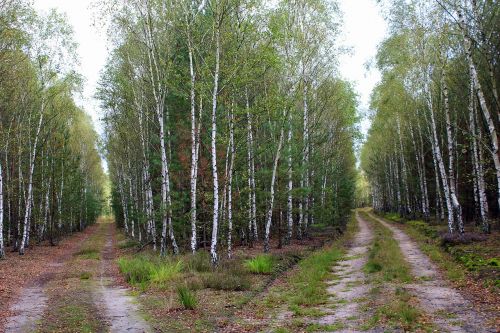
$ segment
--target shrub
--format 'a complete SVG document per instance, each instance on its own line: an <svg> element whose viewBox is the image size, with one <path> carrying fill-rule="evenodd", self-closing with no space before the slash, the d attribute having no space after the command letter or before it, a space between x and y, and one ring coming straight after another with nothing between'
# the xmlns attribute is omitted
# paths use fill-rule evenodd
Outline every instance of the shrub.
<svg viewBox="0 0 500 333"><path fill-rule="evenodd" d="M185 283L187 288L191 290L197 290L205 288L203 280L200 276L196 275L192 275L192 276L185 277L184 280Z"/></svg>
<svg viewBox="0 0 500 333"><path fill-rule="evenodd" d="M119 268L122 274L124 274L126 281L131 284L142 284L146 283L150 281L151 274L154 270L154 265L147 258L143 257L137 257L130 259L124 258L120 258L118 261Z"/></svg>
<svg viewBox="0 0 500 333"><path fill-rule="evenodd" d="M156 266L151 270L149 278L150 282L161 288L165 288L167 282L175 278L182 271L183 265L182 261L178 260L180 261L174 262L163 262Z"/></svg>
<svg viewBox="0 0 500 333"><path fill-rule="evenodd" d="M410 221L406 223L415 229L420 233L428 237L435 239L439 237L438 231L432 227L427 223L423 221L418 221L414 220L416 221Z"/></svg>
<svg viewBox="0 0 500 333"><path fill-rule="evenodd" d="M463 244L469 244L475 242L479 242L484 241L488 238L486 236L478 233L465 233L462 235L456 233L450 234L452 233L447 233L441 236L441 244L444 246L451 246Z"/></svg>
<svg viewBox="0 0 500 333"><path fill-rule="evenodd" d="M205 251L199 251L194 254L187 257L186 268L191 271L196 272L208 272L212 269L210 257L209 253Z"/></svg>
<svg viewBox="0 0 500 333"><path fill-rule="evenodd" d="M382 270L382 265L379 264L379 263L372 261L370 261L366 263L365 267L365 271L368 273L373 273L378 272Z"/></svg>
<svg viewBox="0 0 500 333"><path fill-rule="evenodd" d="M137 241L132 239L128 239L124 241L123 241L118 244L118 248L122 249L126 249L130 248L139 247L140 245L141 244Z"/></svg>
<svg viewBox="0 0 500 333"><path fill-rule="evenodd" d="M87 280L91 278L92 274L89 272L82 272L80 275L80 279L83 280Z"/></svg>
<svg viewBox="0 0 500 333"><path fill-rule="evenodd" d="M181 286L177 288L177 292L179 300L182 306L186 309L193 310L196 306L197 303L194 295L188 288L184 286Z"/></svg>
<svg viewBox="0 0 500 333"><path fill-rule="evenodd" d="M231 272L225 271L217 271L210 273L206 274L203 278L203 283L205 287L217 290L240 291L249 290L251 287L251 281L248 275L246 274L241 275L231 274Z"/></svg>
<svg viewBox="0 0 500 333"><path fill-rule="evenodd" d="M402 220L401 216L397 213L386 213L382 215L389 220L400 223L402 222Z"/></svg>
<svg viewBox="0 0 500 333"><path fill-rule="evenodd" d="M272 257L268 255L259 255L252 259L250 259L245 261L245 267L251 272L255 274L268 274L272 273L274 264L274 261Z"/></svg>

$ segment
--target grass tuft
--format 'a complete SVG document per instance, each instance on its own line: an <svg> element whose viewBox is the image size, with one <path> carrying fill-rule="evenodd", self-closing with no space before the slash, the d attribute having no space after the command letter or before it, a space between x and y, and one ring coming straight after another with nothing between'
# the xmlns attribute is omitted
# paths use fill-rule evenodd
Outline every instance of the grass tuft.
<svg viewBox="0 0 500 333"><path fill-rule="evenodd" d="M197 303L196 299L194 295L188 288L184 286L181 286L177 288L177 293L179 301L184 308L190 310L196 309L195 308Z"/></svg>
<svg viewBox="0 0 500 333"><path fill-rule="evenodd" d="M155 266L150 273L149 279L151 283L160 288L165 288L168 282L179 276L183 268L183 262L179 260L180 261L174 262L166 262L162 263L158 266Z"/></svg>
<svg viewBox="0 0 500 333"><path fill-rule="evenodd" d="M136 248L140 246L140 243L137 241L132 239L128 239L123 241L119 243L118 244L118 248L123 249Z"/></svg>
<svg viewBox="0 0 500 333"><path fill-rule="evenodd" d="M251 273L258 274L270 274L273 272L274 262L273 258L269 255L259 255L254 258L245 261L245 266Z"/></svg>
<svg viewBox="0 0 500 333"><path fill-rule="evenodd" d="M120 272L124 275L127 282L133 285L137 285L143 288L147 287L149 284L159 288L166 288L168 282L176 278L181 272L183 268L183 264L182 261L165 261L142 256L131 258L120 258L118 261Z"/></svg>
<svg viewBox="0 0 500 333"><path fill-rule="evenodd" d="M79 256L85 259L92 259L99 260L100 258L100 252L94 247L85 247L74 253L74 256Z"/></svg>

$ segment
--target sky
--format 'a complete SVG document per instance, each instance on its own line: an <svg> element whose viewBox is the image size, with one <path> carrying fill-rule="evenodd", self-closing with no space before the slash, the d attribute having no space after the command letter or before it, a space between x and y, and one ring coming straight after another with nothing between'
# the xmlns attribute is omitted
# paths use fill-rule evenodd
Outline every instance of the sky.
<svg viewBox="0 0 500 333"><path fill-rule="evenodd" d="M364 65L372 60L376 54L377 45L381 42L386 32L386 25L374 0L339 0L340 7L344 14L343 34L340 41L346 46L351 47L351 53L341 57L339 67L342 76L353 83L359 98L361 112L367 111L371 91L380 78L378 71L374 69L367 71ZM56 8L60 12L66 13L69 23L73 27L76 41L79 45L78 53L81 61L79 72L86 78L83 93L78 102L91 116L97 131L102 134L103 130L100 118L99 103L93 98L101 70L105 64L109 50L107 46L105 32L93 27L93 9L91 5L92 0L34 0L35 8L45 13L52 8ZM364 120L361 127L365 134L369 126L368 120Z"/></svg>

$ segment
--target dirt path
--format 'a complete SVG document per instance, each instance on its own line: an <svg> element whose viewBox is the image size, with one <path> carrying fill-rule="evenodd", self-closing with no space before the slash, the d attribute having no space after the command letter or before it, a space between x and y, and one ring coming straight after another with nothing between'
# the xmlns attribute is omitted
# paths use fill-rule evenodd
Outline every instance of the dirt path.
<svg viewBox="0 0 500 333"><path fill-rule="evenodd" d="M1 262L0 269L0 282L2 313L7 316L4 320L0 321L0 332L13 333L21 333L34 331L37 323L42 317L47 305L48 297L45 291L45 286L62 268L64 264L89 236L95 231L95 227L91 227L62 241L58 247L44 246L37 246L28 250L25 256L20 256L15 253L11 253L7 260Z"/></svg>
<svg viewBox="0 0 500 333"><path fill-rule="evenodd" d="M364 265L367 261L367 255L369 247L373 239L373 233L366 221L356 212L356 218L359 226L359 230L355 236L351 246L343 261L339 261L338 265L333 267L333 272L338 279L333 280L328 282L329 286L327 290L331 297L331 303L335 306L332 308L325 307L320 309L328 314L317 321L317 324L333 326L337 325L342 328L339 332L352 332L361 331L360 327L365 320L365 313L359 309L365 300L371 287L363 270Z"/></svg>
<svg viewBox="0 0 500 333"><path fill-rule="evenodd" d="M106 242L101 254L101 260L99 282L99 288L96 297L103 306L110 325L109 332L124 332L139 333L152 332L152 330L145 320L139 314L138 305L134 302L134 298L128 295L128 290L121 287L115 286L114 274L113 269L115 265L113 262L115 258L113 240L114 224L110 224L107 230Z"/></svg>
<svg viewBox="0 0 500 333"><path fill-rule="evenodd" d="M451 287L442 277L437 268L425 254L421 252L416 243L409 238L404 232L395 226L374 215L369 212L369 216L383 225L392 231L394 237L398 242L402 252L411 266L413 275L417 278L415 282L406 286L419 300L422 306L429 314L433 316L435 324L441 328L441 332L464 333L493 333L497 331L493 329L484 327L487 320L484 315L477 312L472 305L455 289Z"/></svg>
<svg viewBox="0 0 500 333"><path fill-rule="evenodd" d="M115 224L102 221L87 230L66 246L56 259L42 258L46 263L43 270L20 291L10 307L11 316L6 320L5 333L48 332L127 332L138 333L151 332L149 325L140 317L137 306L127 289L118 287L115 278L118 273L115 261L114 248ZM17 273L28 275L29 271L25 269ZM4 331L0 326L0 333Z"/></svg>

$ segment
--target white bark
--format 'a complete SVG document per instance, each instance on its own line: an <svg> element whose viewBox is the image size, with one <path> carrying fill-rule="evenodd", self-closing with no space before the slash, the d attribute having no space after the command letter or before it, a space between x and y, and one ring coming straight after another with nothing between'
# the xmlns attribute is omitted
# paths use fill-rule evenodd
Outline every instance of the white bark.
<svg viewBox="0 0 500 333"><path fill-rule="evenodd" d="M476 121L476 115L475 98L473 82L471 80L469 107L469 123L473 148L472 152L474 169L475 173L474 181L475 199L477 197L478 205L480 213L483 231L488 232L490 228L489 225L489 209L486 194L486 189L484 177L482 148L481 147L481 142L478 143L478 138L481 139L481 130Z"/></svg>
<svg viewBox="0 0 500 333"><path fill-rule="evenodd" d="M229 170L228 175L228 187L227 198L228 220L228 236L227 234L228 257L231 258L232 256L232 231L233 227L232 212L232 188L233 174L235 159L235 153L234 130L234 113L231 107L230 114L230 129L229 127L230 135L230 146L231 154Z"/></svg>
<svg viewBox="0 0 500 333"><path fill-rule="evenodd" d="M27 199L26 199L24 220L23 223L24 227L21 242L19 249L19 254L24 256L25 248L29 241L29 222L31 214L33 195L33 176L35 168L35 162L38 142L43 122L44 116L45 106L45 102L42 97L41 111L33 145L32 151L30 155L29 165L28 184Z"/></svg>
<svg viewBox="0 0 500 333"><path fill-rule="evenodd" d="M497 181L497 201L499 209L500 207L500 165L499 146L497 132L491 113L486 101L479 78L472 54L472 43L467 31L464 17L461 11L459 11L459 20L463 35L466 55L469 67L470 75L471 75L484 118L488 126L488 130L490 135L491 150L492 157L494 164Z"/></svg>
<svg viewBox="0 0 500 333"><path fill-rule="evenodd" d="M211 151L213 183L213 216L212 235L210 252L212 265L217 265L218 261L217 249L218 231L219 209L219 186L217 164L216 142L217 130L216 124L217 122L217 102L220 65L220 22L217 22L217 25L215 33L216 45L215 64L214 83L212 97L212 118L211 141Z"/></svg>
<svg viewBox="0 0 500 333"><path fill-rule="evenodd" d="M191 174L190 185L191 207L190 211L191 223L191 249L192 253L196 252L197 241L196 228L196 222L197 214L196 210L197 170L198 159L197 148L198 146L196 128L196 116L195 93L195 78L193 58L193 52L191 43L190 34L188 34L188 46L189 60L191 84L190 90L191 116Z"/></svg>
<svg viewBox="0 0 500 333"><path fill-rule="evenodd" d="M293 228L293 198L292 194L293 186L293 175L292 152L292 129L291 112L289 112L288 119L288 135L287 139L288 149L288 185L287 208L287 232L286 243L289 244L292 238Z"/></svg>
<svg viewBox="0 0 500 333"><path fill-rule="evenodd" d="M304 185L308 191L309 189L309 156L310 152L309 137L309 111L307 99L307 84L304 79L303 96L303 141L304 145L303 166L304 170L302 176ZM304 202L303 202L305 213L303 217L303 231L307 232L310 211L309 210L309 192L304 199Z"/></svg>
<svg viewBox="0 0 500 333"><path fill-rule="evenodd" d="M398 116L397 121L397 127L399 142L399 147L400 151L399 152L402 168L402 180L405 196L405 214L410 213L412 212L409 196L408 175L405 156L404 153L404 149L402 140L400 120Z"/></svg>
<svg viewBox="0 0 500 333"><path fill-rule="evenodd" d="M460 233L463 234L464 230L463 222L462 217L462 208L458 200L456 189L456 185L454 167L454 157L455 153L454 140L452 132L448 93L448 88L446 84L444 73L443 74L443 90L444 104L446 124L446 128L448 147L448 157L449 163L448 167L449 187L451 200L456 224Z"/></svg>
<svg viewBox="0 0 500 333"><path fill-rule="evenodd" d="M132 206L132 211L134 212L133 216L130 216L130 234L133 239L135 238L135 225L134 216L137 216L137 199L136 195L134 198L132 179L133 173L130 162L130 157L128 160L128 168L129 176L127 177L128 181L129 194L129 198L131 202Z"/></svg>
<svg viewBox="0 0 500 333"><path fill-rule="evenodd" d="M430 112L431 140L433 153L435 157L437 163L437 167L440 174L443 187L448 214L448 228L450 233L454 233L455 227L453 209L451 200L450 193L449 185L445 167L442 156L437 133L437 129L434 112L431 93L428 86L428 82L426 80L426 87L428 107Z"/></svg>
<svg viewBox="0 0 500 333"><path fill-rule="evenodd" d="M429 218L429 207L427 193L426 183L425 168L425 164L423 161L423 156L421 156L422 152L421 147L416 141L412 127L410 123L409 129L415 153L415 157L417 169L419 181L419 185L421 194L421 204L423 216L427 221ZM421 137L421 133L419 133L420 139ZM420 131L420 127L418 130Z"/></svg>
<svg viewBox="0 0 500 333"><path fill-rule="evenodd" d="M51 181L50 176L47 181L47 188L45 193L45 197L44 216L43 223L40 232L40 240L42 240L46 229L49 222L49 215L50 205L49 196L51 188Z"/></svg>
<svg viewBox="0 0 500 333"><path fill-rule="evenodd" d="M123 176L119 171L118 173L118 182L120 195L123 213L124 222L124 226L126 234L129 235L129 230L128 211L128 207L123 187Z"/></svg>
<svg viewBox="0 0 500 333"><path fill-rule="evenodd" d="M178 254L178 249L173 231L172 220L172 212L170 186L169 159L167 159L164 114L166 90L162 82L162 74L158 64L156 52L156 45L154 39L154 35L151 21L147 20L145 33L146 45L148 48L148 61L151 86L155 103L156 113L159 126L162 183L161 187L162 203L161 201L162 225L160 253L163 257L166 253L167 227L168 229L168 235L172 244L174 254Z"/></svg>
<svg viewBox="0 0 500 333"><path fill-rule="evenodd" d="M266 216L265 234L264 243L264 252L269 252L270 248L269 244L271 221L272 223L272 216L274 205L275 190L275 186L277 175L277 169L284 138L284 129L282 126L278 146L274 160L272 175L270 190L270 200L268 210Z"/></svg>
<svg viewBox="0 0 500 333"><path fill-rule="evenodd" d="M4 196L3 191L3 178L1 160L0 163L0 259L2 259L5 257L4 242L3 228L4 218L3 220L4 215L4 211L3 206L4 206L3 201Z"/></svg>
<svg viewBox="0 0 500 333"><path fill-rule="evenodd" d="M62 226L62 213L63 203L64 183L64 162L61 162L61 180L58 198L58 229L61 230Z"/></svg>
<svg viewBox="0 0 500 333"><path fill-rule="evenodd" d="M247 136L248 170L249 201L249 223L248 230L249 234L248 237L254 240L258 240L258 235L256 217L256 196L255 173L254 147L253 136L253 130L252 119L249 106L248 89L246 89L246 100L247 122Z"/></svg>

